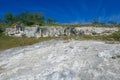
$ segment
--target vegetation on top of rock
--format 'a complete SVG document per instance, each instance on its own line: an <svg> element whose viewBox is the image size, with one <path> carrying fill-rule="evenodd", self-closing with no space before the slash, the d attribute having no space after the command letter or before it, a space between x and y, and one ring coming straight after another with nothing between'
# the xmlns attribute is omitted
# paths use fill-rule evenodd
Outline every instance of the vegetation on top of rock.
<svg viewBox="0 0 120 80"><path fill-rule="evenodd" d="M15 15L13 13L9 13L5 14L5 15L4 19L0 19L0 24L5 24L10 26L14 24L19 22L25 24L23 25L31 26L29 25L40 24L42 25L47 24L55 24L56 21L54 19L50 18L48 18L46 22L44 13L40 12L41 13L33 13L26 11L23 12L19 14Z"/></svg>
<svg viewBox="0 0 120 80"><path fill-rule="evenodd" d="M54 26L52 25L57 26L66 26L64 27L68 26L77 27L84 26L88 26L103 27L120 27L120 23L118 23L114 21L110 20L112 21L104 22L100 22L99 19L94 19L93 22L92 22L88 24L58 24L58 22L54 19L49 17L45 17L47 16L43 14L45 13L41 12L35 13L27 11L25 11L19 14L15 15L13 13L9 13L5 14L5 17L4 18L0 18L0 28L1 26L8 27L13 26L17 23L20 22L24 24L25 25L29 26L38 24L48 26Z"/></svg>

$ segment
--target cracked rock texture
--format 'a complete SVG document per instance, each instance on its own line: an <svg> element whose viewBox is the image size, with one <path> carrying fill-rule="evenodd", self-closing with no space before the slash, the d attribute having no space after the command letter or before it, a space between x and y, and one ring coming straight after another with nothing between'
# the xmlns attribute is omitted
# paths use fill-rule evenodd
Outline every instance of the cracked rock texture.
<svg viewBox="0 0 120 80"><path fill-rule="evenodd" d="M31 37L38 37L36 38L45 37L52 37L67 36L74 36L89 35L93 35L91 36L100 35L109 35L119 30L118 28L101 27L91 27L93 26L89 27L69 27L55 26L57 27L53 26L52 27L48 26L44 26L32 27L28 27L22 26L19 28L6 28L5 33L7 35L11 36L15 36L20 37L24 35L24 36Z"/></svg>
<svg viewBox="0 0 120 80"><path fill-rule="evenodd" d="M120 58L112 59L112 56L119 55L120 55L120 44L105 44L104 42L92 41L75 41L77 40L61 41L52 40L50 41L44 42L35 44L31 46L21 47L14 48L0 52L0 80L120 80Z"/></svg>

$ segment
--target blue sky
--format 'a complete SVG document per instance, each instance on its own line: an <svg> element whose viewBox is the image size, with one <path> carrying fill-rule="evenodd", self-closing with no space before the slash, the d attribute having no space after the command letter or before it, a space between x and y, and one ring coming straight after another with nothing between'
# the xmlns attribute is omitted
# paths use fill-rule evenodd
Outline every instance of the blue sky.
<svg viewBox="0 0 120 80"><path fill-rule="evenodd" d="M3 17L5 13L7 13L11 12L15 14L18 14L24 11L37 12L44 12L46 16L47 17L51 17L53 18L60 23L89 23L93 21L95 19L99 19L99 21L103 22L107 22L111 20L115 21L119 23L120 23L120 0L0 0L0 17Z"/></svg>

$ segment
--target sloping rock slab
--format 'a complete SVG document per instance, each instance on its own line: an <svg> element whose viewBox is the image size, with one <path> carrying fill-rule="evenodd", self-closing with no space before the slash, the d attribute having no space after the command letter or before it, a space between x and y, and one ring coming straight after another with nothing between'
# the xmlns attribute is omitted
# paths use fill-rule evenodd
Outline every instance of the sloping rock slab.
<svg viewBox="0 0 120 80"><path fill-rule="evenodd" d="M120 62L119 58L117 59L113 59L112 57L116 55L120 55L120 44L105 44L104 42L90 41L77 41L73 40L67 41L58 41L52 40L54 41L51 41L40 43L30 46L24 47L20 47L7 50L3 51L0 52L0 80L120 80Z"/></svg>

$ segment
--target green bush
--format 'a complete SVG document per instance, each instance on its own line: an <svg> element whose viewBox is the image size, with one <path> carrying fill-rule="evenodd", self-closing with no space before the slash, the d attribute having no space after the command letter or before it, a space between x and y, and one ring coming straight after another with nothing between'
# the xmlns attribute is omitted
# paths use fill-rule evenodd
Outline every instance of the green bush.
<svg viewBox="0 0 120 80"><path fill-rule="evenodd" d="M0 34L4 32L4 29L2 28L0 28Z"/></svg>
<svg viewBox="0 0 120 80"><path fill-rule="evenodd" d="M114 40L118 40L119 42L120 38L120 31L113 33L111 36Z"/></svg>
<svg viewBox="0 0 120 80"><path fill-rule="evenodd" d="M0 28L0 36L1 38L4 34L3 31L4 33L4 28Z"/></svg>

